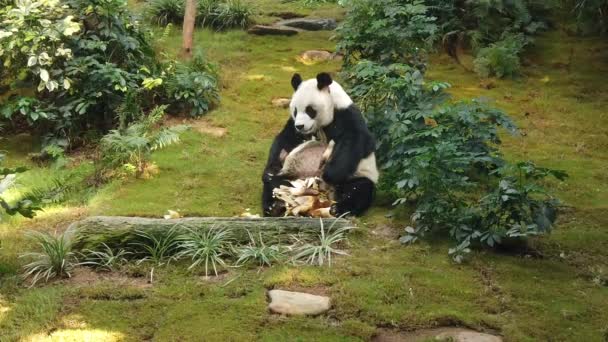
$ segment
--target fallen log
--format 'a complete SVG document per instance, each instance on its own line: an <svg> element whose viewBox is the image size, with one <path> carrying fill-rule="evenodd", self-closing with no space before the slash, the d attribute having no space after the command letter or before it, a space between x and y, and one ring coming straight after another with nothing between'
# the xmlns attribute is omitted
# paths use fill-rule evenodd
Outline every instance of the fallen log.
<svg viewBox="0 0 608 342"><path fill-rule="evenodd" d="M248 218L194 217L171 219L147 218L137 217L103 216L94 216L73 223L69 226L66 233L71 239L74 249L79 250L88 249L97 250L103 242L113 248L127 247L132 244L142 241L142 237L136 233L141 232L161 235L172 229L186 228L196 230L224 227L231 230L233 238L237 244L247 244L250 240L249 233L269 235L273 237L286 239L291 236L300 234L315 235L320 232L321 226L320 219L297 217L263 218ZM346 219L338 218L323 219L323 224L325 231L333 225L334 229L353 226L352 222Z"/></svg>

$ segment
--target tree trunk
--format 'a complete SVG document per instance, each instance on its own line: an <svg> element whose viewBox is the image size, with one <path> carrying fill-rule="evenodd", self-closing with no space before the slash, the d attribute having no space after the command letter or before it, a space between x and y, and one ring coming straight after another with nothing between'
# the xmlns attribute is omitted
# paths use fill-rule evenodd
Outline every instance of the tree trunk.
<svg viewBox="0 0 608 342"><path fill-rule="evenodd" d="M193 39L194 31L197 9L197 5L196 0L186 0L185 10L183 24L183 36L182 57L187 60L192 59Z"/></svg>
<svg viewBox="0 0 608 342"><path fill-rule="evenodd" d="M88 249L97 250L103 242L113 248L120 247L124 248L136 242L141 242L142 238L135 233L142 231L153 234L161 234L173 228L188 228L198 230L208 229L212 227L223 227L231 229L232 235L237 244L245 244L250 241L249 232L256 237L258 233L272 232L269 237L279 239L285 242L292 240L292 236L297 234L316 235L320 232L321 223L319 219L293 217L271 218L234 218L196 217L173 219L165 219L133 217L96 216L72 223L68 228L67 234L71 237L74 249L79 250ZM351 221L344 219L324 219L323 224L326 232L333 224L333 229L353 226Z"/></svg>

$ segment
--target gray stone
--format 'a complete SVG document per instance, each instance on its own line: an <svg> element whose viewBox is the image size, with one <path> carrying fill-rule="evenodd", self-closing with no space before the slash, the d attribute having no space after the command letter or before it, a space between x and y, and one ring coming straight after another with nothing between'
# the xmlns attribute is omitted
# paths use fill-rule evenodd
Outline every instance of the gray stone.
<svg viewBox="0 0 608 342"><path fill-rule="evenodd" d="M277 25L273 26L259 25L255 25L249 29L247 33L258 35L277 35L290 36L298 34L299 30L290 27Z"/></svg>
<svg viewBox="0 0 608 342"><path fill-rule="evenodd" d="M275 24L277 26L287 26L309 31L329 30L333 30L337 27L337 23L335 19L329 18L294 18L280 21Z"/></svg>
<svg viewBox="0 0 608 342"><path fill-rule="evenodd" d="M329 310L330 306L330 298L306 293L286 291L282 290L272 290L268 292L271 302L268 307L272 312L281 314L292 315L319 315Z"/></svg>

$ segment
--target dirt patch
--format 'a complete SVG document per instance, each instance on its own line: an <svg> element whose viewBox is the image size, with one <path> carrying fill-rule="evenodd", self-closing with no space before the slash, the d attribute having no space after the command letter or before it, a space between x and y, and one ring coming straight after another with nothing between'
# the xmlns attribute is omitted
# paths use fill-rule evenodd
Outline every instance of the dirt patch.
<svg viewBox="0 0 608 342"><path fill-rule="evenodd" d="M269 16L278 17L283 19L287 19L302 18L306 17L306 15L298 13L286 11L282 12L272 12L268 13Z"/></svg>
<svg viewBox="0 0 608 342"><path fill-rule="evenodd" d="M61 280L61 283L79 286L89 286L104 283L110 283L117 287L129 286L142 289L152 287L147 278L141 277L131 277L119 272L96 272L86 267L77 267L72 273L72 277Z"/></svg>
<svg viewBox="0 0 608 342"><path fill-rule="evenodd" d="M400 236L400 231L397 229L389 225L384 224L378 226L374 228L371 232L373 235L384 239L391 240L397 240Z"/></svg>
<svg viewBox="0 0 608 342"><path fill-rule="evenodd" d="M382 328L371 341L378 342L419 342L431 340L444 341L467 342L502 342L502 337L484 333L481 333L470 329L454 327L442 327L440 328L423 329L409 332L386 330Z"/></svg>
<svg viewBox="0 0 608 342"><path fill-rule="evenodd" d="M175 118L170 118L165 121L165 124L169 126L180 125L189 125L194 130L200 133L210 135L218 138L223 137L227 134L228 130L226 128L213 125L210 120L202 118L198 119L191 119L179 118L173 117Z"/></svg>

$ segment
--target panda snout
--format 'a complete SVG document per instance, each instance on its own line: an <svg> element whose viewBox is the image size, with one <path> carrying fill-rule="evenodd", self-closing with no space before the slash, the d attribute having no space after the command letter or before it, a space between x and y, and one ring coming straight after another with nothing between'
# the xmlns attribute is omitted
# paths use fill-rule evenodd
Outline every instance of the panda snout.
<svg viewBox="0 0 608 342"><path fill-rule="evenodd" d="M296 130L301 131L303 130L305 125L303 124L296 124L295 126Z"/></svg>

